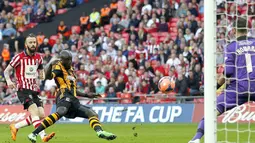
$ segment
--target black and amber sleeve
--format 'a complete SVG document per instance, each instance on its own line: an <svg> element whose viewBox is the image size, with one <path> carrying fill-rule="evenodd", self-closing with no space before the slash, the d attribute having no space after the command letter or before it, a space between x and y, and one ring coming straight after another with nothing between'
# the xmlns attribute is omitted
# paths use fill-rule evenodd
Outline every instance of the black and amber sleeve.
<svg viewBox="0 0 255 143"><path fill-rule="evenodd" d="M46 65L45 69L46 79L50 79L50 80L56 77L58 77L62 75L62 71L60 66L56 64L56 65L49 64L47 65Z"/></svg>

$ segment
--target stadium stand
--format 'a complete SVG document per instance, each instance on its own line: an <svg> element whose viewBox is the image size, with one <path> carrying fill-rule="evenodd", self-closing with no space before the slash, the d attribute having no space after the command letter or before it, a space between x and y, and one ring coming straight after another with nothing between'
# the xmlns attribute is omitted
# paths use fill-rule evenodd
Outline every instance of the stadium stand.
<svg viewBox="0 0 255 143"><path fill-rule="evenodd" d="M94 92L102 94L102 98L95 100L94 103L120 103L124 104L131 103L166 103L187 101L196 102L203 102L203 99L193 99L189 97L201 96L200 88L203 87L203 29L204 25L203 20L203 10L204 8L202 0L164 0L160 1L154 0L112 0L111 3L103 4L101 9L91 8L91 14L81 13L80 19L77 19L77 25L66 25L63 21L56 29L56 33L48 37L38 34L38 38L41 44L38 49L44 56L44 62L47 63L51 58L62 50L67 49L71 51L73 55L73 65L77 73L78 82L77 85L82 92ZM17 101L10 101L10 96L15 97L14 92L6 87L3 76L3 71L7 64L9 59L15 54L15 49L8 49L7 43L0 59L2 64L0 70L1 75L0 90L2 90L0 97L1 104L11 104ZM158 91L157 84L161 76L170 76L175 91L168 94L163 94ZM53 80L48 80L41 83L42 96L46 100L53 101L54 97L55 84ZM29 3L8 3L14 8L18 19L21 11L28 11L29 7ZM57 9L51 8L47 9L50 16L65 13L67 9ZM15 25L24 29L31 28L36 25L32 21L28 24ZM224 56L219 53L217 59L217 64L222 65ZM218 44L217 50L221 51L224 44L222 40L222 45ZM222 66L219 66L218 73L222 74ZM60 3L54 7L63 8ZM47 1L51 4L54 5L54 1ZM18 31L18 38L22 37ZM223 22L223 17L219 23ZM36 20L40 19L39 15ZM51 15L50 11L54 11ZM227 29L223 29L223 32Z"/></svg>

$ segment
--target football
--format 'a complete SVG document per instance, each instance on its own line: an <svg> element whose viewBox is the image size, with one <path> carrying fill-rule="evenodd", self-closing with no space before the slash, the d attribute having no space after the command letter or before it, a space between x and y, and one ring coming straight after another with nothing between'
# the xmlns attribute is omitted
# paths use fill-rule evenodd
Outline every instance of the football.
<svg viewBox="0 0 255 143"><path fill-rule="evenodd" d="M173 89L171 85L171 81L169 76L165 76L161 78L158 83L158 87L161 92L166 93L172 91Z"/></svg>

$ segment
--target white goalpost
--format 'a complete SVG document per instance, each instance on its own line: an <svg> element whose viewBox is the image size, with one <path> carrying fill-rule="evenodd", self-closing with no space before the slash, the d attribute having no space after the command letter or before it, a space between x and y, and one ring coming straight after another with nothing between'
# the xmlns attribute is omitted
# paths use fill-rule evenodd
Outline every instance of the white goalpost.
<svg viewBox="0 0 255 143"><path fill-rule="evenodd" d="M204 90L204 117L205 121L204 140L205 143L217 143L217 127L216 106L216 60L215 56L216 48L216 1L214 0L204 0L204 73L205 77L204 82L205 87Z"/></svg>

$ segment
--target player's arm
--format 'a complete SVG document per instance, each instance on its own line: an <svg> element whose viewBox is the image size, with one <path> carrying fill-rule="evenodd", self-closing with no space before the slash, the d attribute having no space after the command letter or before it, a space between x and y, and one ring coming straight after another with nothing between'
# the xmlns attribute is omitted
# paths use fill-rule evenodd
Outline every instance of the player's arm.
<svg viewBox="0 0 255 143"><path fill-rule="evenodd" d="M7 67L4 71L4 76L7 83L8 87L12 88L16 88L16 84L12 82L10 77L12 72L16 66L17 67L20 63L20 57L21 56L17 55L14 57L13 58Z"/></svg>
<svg viewBox="0 0 255 143"><path fill-rule="evenodd" d="M55 64L59 61L59 59L53 58L52 59L47 65L46 65L44 69L45 75L45 79L49 79L50 80L56 77L61 76L62 72L61 68L59 68L61 67Z"/></svg>
<svg viewBox="0 0 255 143"><path fill-rule="evenodd" d="M10 76L12 71L13 71L14 68L9 64L5 70L4 71L4 76L8 86L11 88L15 88L16 86L11 80Z"/></svg>
<svg viewBox="0 0 255 143"><path fill-rule="evenodd" d="M97 98L102 96L100 94L92 93L83 93L77 90L77 92L76 90L77 96L91 98Z"/></svg>

